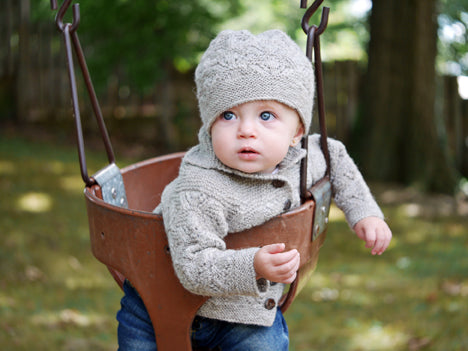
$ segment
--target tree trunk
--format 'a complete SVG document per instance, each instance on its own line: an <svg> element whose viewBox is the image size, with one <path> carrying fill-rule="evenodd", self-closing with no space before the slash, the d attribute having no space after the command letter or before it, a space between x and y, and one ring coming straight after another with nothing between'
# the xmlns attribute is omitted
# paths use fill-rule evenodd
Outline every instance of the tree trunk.
<svg viewBox="0 0 468 351"><path fill-rule="evenodd" d="M434 101L436 88L435 67L437 32L436 0L411 0L405 1L383 0L373 0L373 5L370 23L371 33L368 68L365 86L358 144L364 172L368 178L414 185L426 190L452 192L456 185L456 177L453 164L448 161L446 145L440 143L445 137L445 131L440 127L444 124L436 122Z"/></svg>

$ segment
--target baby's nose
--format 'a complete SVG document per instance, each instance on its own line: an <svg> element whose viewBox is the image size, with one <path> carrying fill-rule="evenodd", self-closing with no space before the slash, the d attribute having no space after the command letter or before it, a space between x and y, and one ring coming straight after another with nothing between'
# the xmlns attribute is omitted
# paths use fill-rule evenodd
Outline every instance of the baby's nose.
<svg viewBox="0 0 468 351"><path fill-rule="evenodd" d="M246 138L250 137L254 137L256 135L256 131L255 124L252 120L248 119L241 119L238 128L238 136Z"/></svg>

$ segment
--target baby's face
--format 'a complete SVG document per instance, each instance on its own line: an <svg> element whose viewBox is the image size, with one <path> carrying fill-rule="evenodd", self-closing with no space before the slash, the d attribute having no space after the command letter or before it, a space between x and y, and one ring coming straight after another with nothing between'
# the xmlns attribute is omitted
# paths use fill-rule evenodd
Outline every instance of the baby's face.
<svg viewBox="0 0 468 351"><path fill-rule="evenodd" d="M286 155L290 146L295 146L300 140L304 131L298 115L296 111L281 103L271 100L266 101L256 101L244 103L224 112L216 119L211 128L212 145L217 158L228 167L247 173L271 173Z"/></svg>

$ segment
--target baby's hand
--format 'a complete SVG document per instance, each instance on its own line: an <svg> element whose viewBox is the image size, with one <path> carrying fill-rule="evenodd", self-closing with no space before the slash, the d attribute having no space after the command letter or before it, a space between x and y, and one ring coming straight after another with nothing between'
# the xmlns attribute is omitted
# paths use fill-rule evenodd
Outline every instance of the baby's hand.
<svg viewBox="0 0 468 351"><path fill-rule="evenodd" d="M391 231L386 222L381 219L377 217L368 217L361 220L355 225L353 229L358 237L366 242L366 248L372 248L372 254L375 255L377 254L380 255L386 250L391 240L392 236Z"/></svg>
<svg viewBox="0 0 468 351"><path fill-rule="evenodd" d="M257 278L264 278L274 282L289 284L295 280L300 261L300 257L299 252L295 249L284 252L285 248L285 243L280 243L278 244L273 244L264 246L255 254L254 261L254 267L257 274Z"/></svg>

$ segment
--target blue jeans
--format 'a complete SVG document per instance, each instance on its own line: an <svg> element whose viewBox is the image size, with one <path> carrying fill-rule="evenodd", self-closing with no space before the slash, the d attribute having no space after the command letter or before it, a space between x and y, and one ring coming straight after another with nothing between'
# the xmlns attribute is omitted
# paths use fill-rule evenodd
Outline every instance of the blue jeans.
<svg viewBox="0 0 468 351"><path fill-rule="evenodd" d="M274 323L271 327L267 327L228 322L196 316L192 325L191 338L193 347L203 347L214 348L218 346L218 350L227 351L287 351L289 343L288 330L286 323L280 310L278 309ZM126 282L124 286L125 294L121 301L121 309L117 314L119 351L157 351L154 332L151 320L142 300L134 288Z"/></svg>

